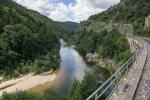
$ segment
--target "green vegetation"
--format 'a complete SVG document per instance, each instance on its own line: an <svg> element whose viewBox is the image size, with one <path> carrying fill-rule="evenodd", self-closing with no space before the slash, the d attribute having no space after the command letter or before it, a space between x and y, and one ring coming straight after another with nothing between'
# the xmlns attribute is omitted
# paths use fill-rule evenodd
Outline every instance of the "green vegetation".
<svg viewBox="0 0 150 100"><path fill-rule="evenodd" d="M97 66L93 66L93 68L91 72L87 72L83 80L80 82L76 80L74 82L70 91L69 92L69 97L68 95L69 99L67 100L84 100L90 95L103 83L109 78L111 74L107 69L103 68L100 67L102 66L95 65Z"/></svg>
<svg viewBox="0 0 150 100"><path fill-rule="evenodd" d="M148 37L150 36L150 29L148 28L141 28L137 30L136 33L137 34L141 36Z"/></svg>
<svg viewBox="0 0 150 100"><path fill-rule="evenodd" d="M77 31L79 27L79 23L71 22L67 21L65 22L57 22L57 24L65 30L69 31L67 32L72 32Z"/></svg>
<svg viewBox="0 0 150 100"><path fill-rule="evenodd" d="M125 62L131 55L131 54L129 51L129 46L125 37L119 33L117 29L114 29L110 32L104 30L98 33L91 32L87 32L80 34L79 33L65 34L64 35L68 41L69 42L76 45L76 49L82 54L85 56L87 53L92 52L92 53L96 52L104 59L113 59L118 62L122 62L121 61ZM48 99L55 100L84 100L91 94L102 84L115 72L112 66L109 65L105 68L104 68L99 65L92 65L91 67L91 71L87 72L84 78L81 82L77 80L74 80L74 81L71 88L68 93L68 94L65 98L61 96L52 90L51 91L51 92L46 92L42 95L46 95L45 97L44 99L44 96L39 96L41 97L36 96L31 93L21 92L14 93L12 94L8 94L3 96L4 100L18 100L22 98L22 96L25 98L31 97L32 99L36 98L38 100L39 98L42 100L50 100ZM11 97L13 97L16 99L11 99ZM71 38L69 38L67 39L67 36ZM50 95L47 95L45 94L47 93ZM4 99L7 97L9 99ZM59 97L59 99L57 98L55 97ZM21 93L22 95L19 94ZM52 95L54 96L49 96ZM15 98L18 97L17 99Z"/></svg>
<svg viewBox="0 0 150 100"><path fill-rule="evenodd" d="M127 41L126 37L120 34L117 29L112 29L112 31L108 31L104 29L105 30L103 30L99 32L92 32L94 31L89 32L83 31L85 32L77 33L72 33L71 36L69 34L65 34L65 39L69 41L70 44L72 44L76 45L76 49L85 57L86 54L89 53L93 53L95 52L99 54L99 56L103 58L104 59L112 59L118 63L127 61L132 55L129 49L128 41ZM104 68L99 65L95 64L90 67L92 71L86 73L86 74L83 80L80 82L76 80L74 82L70 91L69 92L68 97L69 99L67 100L84 100L91 94L102 84L115 72L114 67L116 66L112 66L108 64L106 64L108 65Z"/></svg>
<svg viewBox="0 0 150 100"><path fill-rule="evenodd" d="M72 87L69 92L67 96L65 97L62 96L55 92L54 90L50 89L46 90L43 94L44 95L38 96L39 95L31 92L27 92L17 91L19 92L9 94L5 93L4 94L2 97L2 100L84 100L104 82L111 75L110 72L107 71L109 70L103 69L99 66L94 66L92 70L91 71L86 73L85 77L80 83L78 80L74 80Z"/></svg>
<svg viewBox="0 0 150 100"><path fill-rule="evenodd" d="M150 1L148 0L121 0L121 3L110 8L106 11L103 12L96 15L91 16L89 19L90 20L94 20L95 22L99 21L104 22L108 22L112 20L115 22L128 23L133 25L134 26L134 30L136 35L149 36L150 36L150 34L146 33L143 33L143 30L142 32L141 29L144 30L144 26L145 18L146 17L149 15L150 15ZM142 33L140 33L141 31Z"/></svg>
<svg viewBox="0 0 150 100"><path fill-rule="evenodd" d="M56 23L53 21L43 16L36 12L27 9L15 3L10 0L0 0L0 74L11 75L15 76L16 75L22 74L30 71L39 72L44 71L50 69L54 69L59 66L59 33L62 32L63 34L64 30L62 28L58 27Z"/></svg>
<svg viewBox="0 0 150 100"><path fill-rule="evenodd" d="M117 62L124 62L128 60L131 56L132 55L129 50L129 46L126 37L120 34L117 29L112 29L112 31L103 30L100 32L94 33L96 32L83 32L79 34L80 33L72 33L72 35L71 36L64 34L66 35L65 37L69 36L68 40L70 44L74 44L76 45L76 49L85 57L86 54L88 53L92 53L96 52L97 53L104 59L112 59ZM99 65L95 64L90 66L91 70L91 71L86 73L86 74L83 80L80 82L77 80L75 80L68 94L67 98L70 98L67 100L84 100L98 88L102 84L115 72L114 68L115 67L108 64L106 64L108 65L104 68ZM103 96L102 98L104 98Z"/></svg>
<svg viewBox="0 0 150 100"><path fill-rule="evenodd" d="M52 89L50 89L46 90L43 94L44 95L34 94L36 93L27 92L17 91L19 92L9 94L5 93L4 94L2 98L2 100L65 100L65 98L59 95Z"/></svg>
<svg viewBox="0 0 150 100"><path fill-rule="evenodd" d="M86 54L88 53L92 53L96 52L103 58L113 59L117 61L126 61L131 55L130 50L129 52L129 47L127 39L122 35L119 33L117 29L113 29L113 30L109 32L106 30L102 30L102 31L97 33L93 32L83 32L79 34L80 33L75 33L71 36L67 36L70 37L68 41L70 41L71 44L75 44L76 45L76 49L85 57Z"/></svg>
<svg viewBox="0 0 150 100"><path fill-rule="evenodd" d="M61 35L67 42L75 45L77 50L84 56L88 53L93 53L95 52L99 54L101 58L106 59L112 59L117 62L125 62L131 55L129 50L129 46L127 40L124 36L119 33L117 29L113 29L110 31L105 30L105 29L98 32L92 32L94 31L88 32L84 31L79 33L79 32L74 33L74 32L70 33L60 34L65 32L66 27L60 28L61 25L45 17L34 11L28 10L23 7L16 4L10 0L0 0L0 63L1 61L0 68L0 74L18 76L18 75L30 72L34 72L38 73L50 69L54 69L58 67L59 63L59 39ZM99 65L93 65L90 72L87 72L84 78L81 82L77 80L74 81L71 89L68 94L65 98L56 93L54 90L49 89L40 96L36 94L27 92L17 91L19 92L9 94L5 93L2 97L3 100L64 100L83 100L96 90L100 85L104 82L114 73L114 69L109 64L105 69ZM131 12L133 8L134 0L130 3L131 2L125 2L126 8L119 5L110 9L107 11L97 15L89 17L89 20L108 22L112 19L115 21L122 21L123 23L127 22L129 23L133 23L134 27L139 29L136 34L141 34L141 32L145 31L145 33L150 30L143 30L144 24L144 18L148 13L149 9L147 5L144 3L145 6L142 9L146 9L145 14L139 14L140 12L136 12L137 9L141 9L137 3L137 7L134 6L135 12ZM137 0L142 4L142 0Z"/></svg>

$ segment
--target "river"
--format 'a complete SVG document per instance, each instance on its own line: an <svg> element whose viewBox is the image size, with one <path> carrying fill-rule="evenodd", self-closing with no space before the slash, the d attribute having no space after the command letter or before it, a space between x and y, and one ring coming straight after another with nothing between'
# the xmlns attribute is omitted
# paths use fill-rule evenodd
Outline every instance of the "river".
<svg viewBox="0 0 150 100"><path fill-rule="evenodd" d="M67 46L63 39L60 39L60 52L59 50L61 60L60 63L60 69L57 76L56 80L53 82L42 84L39 86L33 88L32 91L36 92L38 91L42 92L48 88L53 88L59 93L63 95L66 95L69 89L70 89L74 79L76 79L80 81L84 78L85 72L87 69L87 65L84 61L82 56L80 56L80 54L72 47L74 46Z"/></svg>

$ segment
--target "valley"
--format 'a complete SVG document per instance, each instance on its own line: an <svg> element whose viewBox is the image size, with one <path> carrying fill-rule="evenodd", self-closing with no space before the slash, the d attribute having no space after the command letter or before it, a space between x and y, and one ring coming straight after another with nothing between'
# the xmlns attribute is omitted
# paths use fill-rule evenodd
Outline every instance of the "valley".
<svg viewBox="0 0 150 100"><path fill-rule="evenodd" d="M132 39L141 37L146 39L150 37L150 4L149 0L122 0L117 4L109 8L102 12L97 13L84 20L80 22L62 21L55 21L49 18L49 16L44 15L34 10L31 10L11 0L0 0L0 95L2 100L84 100L88 97L101 86L113 75L117 72L120 67L134 55L136 51L132 51L131 45L129 39L129 38L133 38ZM99 99L101 100L105 100L107 95L111 89ZM72 13L66 13L73 18L74 18ZM69 5L66 7L70 7L70 11L73 5ZM60 1L54 2L56 3Z"/></svg>

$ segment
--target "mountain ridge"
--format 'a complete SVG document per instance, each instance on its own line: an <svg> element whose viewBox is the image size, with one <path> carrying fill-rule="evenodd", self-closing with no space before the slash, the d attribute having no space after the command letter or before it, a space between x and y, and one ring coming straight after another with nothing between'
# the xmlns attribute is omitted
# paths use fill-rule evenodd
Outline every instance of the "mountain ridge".
<svg viewBox="0 0 150 100"><path fill-rule="evenodd" d="M77 31L79 27L79 23L75 22L68 21L64 22L56 21L56 22L58 25L59 26L63 28L63 29L68 31L69 32L73 32Z"/></svg>
<svg viewBox="0 0 150 100"><path fill-rule="evenodd" d="M148 0L121 0L121 2L116 5L115 5L111 7L107 10L101 13L94 15L90 16L87 21L85 21L83 22L93 21L93 23L96 22L103 22L107 24L107 23L111 22L115 23L130 24L133 26L134 33L135 35L150 36L149 31L150 33L150 30L148 29L144 29L145 25L145 18L150 15L150 1Z"/></svg>

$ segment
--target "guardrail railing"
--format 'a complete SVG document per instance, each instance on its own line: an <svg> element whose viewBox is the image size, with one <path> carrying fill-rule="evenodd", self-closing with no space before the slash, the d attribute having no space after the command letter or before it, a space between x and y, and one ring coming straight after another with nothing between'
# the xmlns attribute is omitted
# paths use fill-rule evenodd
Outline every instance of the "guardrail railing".
<svg viewBox="0 0 150 100"><path fill-rule="evenodd" d="M109 98L118 87L120 79L126 75L132 66L134 62L137 62L137 60L141 53L144 47L143 44L138 51L134 53L132 57L127 61L125 62L127 63L123 64L123 66L118 69L108 80L97 89L94 93L89 96L86 100L95 100L93 99L97 100L99 99L102 100L108 100Z"/></svg>

